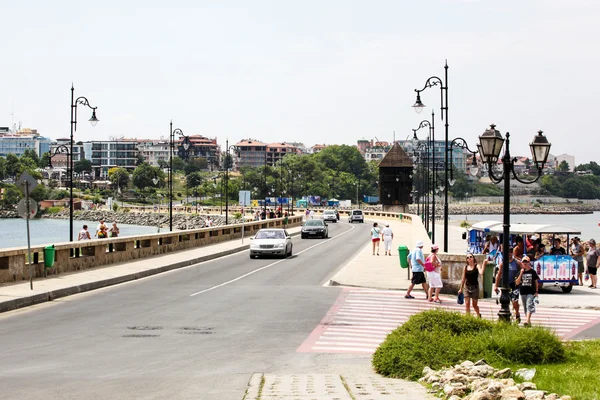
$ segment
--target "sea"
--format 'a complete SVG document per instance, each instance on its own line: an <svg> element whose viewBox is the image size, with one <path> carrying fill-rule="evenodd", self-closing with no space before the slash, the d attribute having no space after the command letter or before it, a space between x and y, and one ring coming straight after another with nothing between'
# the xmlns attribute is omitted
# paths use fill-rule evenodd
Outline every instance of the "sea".
<svg viewBox="0 0 600 400"><path fill-rule="evenodd" d="M69 242L69 219L34 219L30 221L31 245L33 246ZM27 246L26 221L20 218L12 218L10 219L0 219L0 248L6 248ZM153 233L157 233L158 228L154 226L143 226L122 224L118 224L120 231L120 237ZM74 220L74 237L75 241L79 232L84 224L87 224L92 237L92 239L99 221L92 221Z"/></svg>
<svg viewBox="0 0 600 400"><path fill-rule="evenodd" d="M584 241L593 238L597 240L600 239L600 212L595 212L592 214L513 214L510 219L511 223L551 224L556 224L565 225L580 230L582 235L577 235ZM466 220L470 222L485 221L489 220L503 222L503 214L489 214L483 215L479 214L461 215L450 215L449 220Z"/></svg>

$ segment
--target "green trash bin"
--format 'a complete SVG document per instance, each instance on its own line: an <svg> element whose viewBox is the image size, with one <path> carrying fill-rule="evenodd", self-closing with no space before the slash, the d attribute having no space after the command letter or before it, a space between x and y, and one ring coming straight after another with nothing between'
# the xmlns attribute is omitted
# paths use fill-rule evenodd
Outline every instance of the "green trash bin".
<svg viewBox="0 0 600 400"><path fill-rule="evenodd" d="M400 260L400 264L401 268L408 268L408 258L409 250L407 246L402 245L398 247L398 252Z"/></svg>
<svg viewBox="0 0 600 400"><path fill-rule="evenodd" d="M485 268L484 273L483 282L484 298L492 298L494 271L496 264L492 262L488 262Z"/></svg>
<svg viewBox="0 0 600 400"><path fill-rule="evenodd" d="M50 268L53 267L55 260L55 246L53 245L49 245L51 246L46 246L44 249L44 263L46 268Z"/></svg>

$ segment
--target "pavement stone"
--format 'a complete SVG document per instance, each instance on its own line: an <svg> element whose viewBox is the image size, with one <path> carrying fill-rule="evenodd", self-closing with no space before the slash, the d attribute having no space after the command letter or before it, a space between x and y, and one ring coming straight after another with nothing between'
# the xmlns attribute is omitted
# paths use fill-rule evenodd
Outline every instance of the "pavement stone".
<svg viewBox="0 0 600 400"><path fill-rule="evenodd" d="M243 400L357 400L400 400L431 399L436 398L426 392L426 388L418 383L399 379L385 378L374 373L367 375L312 374L282 374L256 373L251 377L248 390Z"/></svg>

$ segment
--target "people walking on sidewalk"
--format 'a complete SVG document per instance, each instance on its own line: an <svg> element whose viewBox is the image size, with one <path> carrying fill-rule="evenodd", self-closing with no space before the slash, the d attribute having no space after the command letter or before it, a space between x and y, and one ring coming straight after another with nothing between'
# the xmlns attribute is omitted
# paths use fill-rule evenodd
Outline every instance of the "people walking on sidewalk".
<svg viewBox="0 0 600 400"><path fill-rule="evenodd" d="M99 225L97 226L95 236L99 238L107 238L108 236L108 227L105 225L104 220L105 219L101 219Z"/></svg>
<svg viewBox="0 0 600 400"><path fill-rule="evenodd" d="M589 248L586 257L586 273L589 274L591 280L591 284L589 287L596 290L597 280L597 271L600 264L600 250L596 246L596 242L593 238L588 241Z"/></svg>
<svg viewBox="0 0 600 400"><path fill-rule="evenodd" d="M578 265L578 278L580 286L583 286L583 274L585 270L583 259L584 250L579 237L574 237L571 246L571 254L574 260Z"/></svg>
<svg viewBox="0 0 600 400"><path fill-rule="evenodd" d="M519 272L522 267L521 262L513 258L513 248L509 247L508 253L509 253L508 265L509 273L508 281L507 285L509 289L509 296L511 300L513 307L515 311L515 317L518 323L520 322L519 303L519 290L515 283L515 281L519 274ZM499 293L498 287L500 284L502 277L502 273L504 265L504 260L498 266L498 270L495 281L494 288L495 293Z"/></svg>
<svg viewBox="0 0 600 400"><path fill-rule="evenodd" d="M443 285L441 277L441 261L437 254L439 246L434 244L431 249L431 254L427 258L427 262L429 262L434 266L434 270L427 272L427 276L429 281L429 301L439 303L443 302L439 299L439 294ZM435 299L434 296L434 291L435 293Z"/></svg>
<svg viewBox="0 0 600 400"><path fill-rule="evenodd" d="M479 293L479 275L483 276L484 271L484 267L476 262L473 254L468 253L466 257L466 264L463 270L461 284L459 290L459 294L464 292L465 306L466 314L470 314L471 302L474 310L479 318L481 318L480 310L478 305Z"/></svg>
<svg viewBox="0 0 600 400"><path fill-rule="evenodd" d="M373 249L373 255L377 254L378 256L379 254L380 243L381 237L381 232L378 226L377 222L373 223L373 227L370 232L371 236L372 243Z"/></svg>
<svg viewBox="0 0 600 400"><path fill-rule="evenodd" d="M391 256L392 243L393 239L393 232L389 225L389 223L386 223L385 226L382 231L383 240L384 244L384 255L388 255Z"/></svg>
<svg viewBox="0 0 600 400"><path fill-rule="evenodd" d="M426 296L426 300L430 299L429 298L428 289L428 285L425 277L424 270L425 258L422 249L424 245L424 241L418 241L415 248L410 252L409 256L409 260L411 265L412 275L411 282L406 293L405 298L410 299L414 299L411 293L415 285L421 284Z"/></svg>
<svg viewBox="0 0 600 400"><path fill-rule="evenodd" d="M110 237L118 237L119 233L120 235L120 230L118 227L116 222L113 222L112 226L109 230L110 234Z"/></svg>
<svg viewBox="0 0 600 400"><path fill-rule="evenodd" d="M523 267L520 272L520 273L516 280L516 286L518 284L523 307L526 314L526 321L523 326L531 326L531 317L534 312L535 314L535 307L538 299L539 281L539 277L535 270L532 269L530 259L528 256L524 256L521 261Z"/></svg>
<svg viewBox="0 0 600 400"><path fill-rule="evenodd" d="M88 230L88 226L84 224L83 227L83 229L79 232L78 237L78 239L79 241L84 240L91 240L90 232Z"/></svg>

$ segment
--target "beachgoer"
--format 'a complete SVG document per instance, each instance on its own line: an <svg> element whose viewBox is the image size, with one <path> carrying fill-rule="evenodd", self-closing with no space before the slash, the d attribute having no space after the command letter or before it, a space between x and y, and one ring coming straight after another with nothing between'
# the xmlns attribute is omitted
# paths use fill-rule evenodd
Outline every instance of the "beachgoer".
<svg viewBox="0 0 600 400"><path fill-rule="evenodd" d="M508 280L509 296L515 311L515 317L518 323L520 322L519 303L519 290L515 283L515 281L519 274L519 270L523 267L522 266L521 262L513 258L513 248L509 247L508 271L509 275ZM494 286L494 292L499 293L498 287L501 281L504 261L502 261L498 266L498 270L495 281Z"/></svg>
<svg viewBox="0 0 600 400"><path fill-rule="evenodd" d="M393 239L393 232L391 228L389 227L389 223L386 223L385 226L382 231L383 240L384 244L384 255L388 255L391 256L392 243Z"/></svg>
<svg viewBox="0 0 600 400"><path fill-rule="evenodd" d="M439 245L433 245L431 249L431 254L427 257L427 261L431 263L431 264L436 268L432 271L427 272L430 287L429 292L429 301L439 303L443 302L439 299L439 294L443 285L441 277L441 261L438 256L437 253L439 249ZM435 290L435 299L433 296Z"/></svg>
<svg viewBox="0 0 600 400"><path fill-rule="evenodd" d="M523 307L526 314L526 321L523 326L531 326L531 317L534 312L535 314L535 301L538 297L539 283L539 277L535 270L532 269L530 260L528 256L524 256L521 262L523 267L521 270L519 275L516 280L516 286L518 284Z"/></svg>
<svg viewBox="0 0 600 400"><path fill-rule="evenodd" d="M105 225L104 220L105 219L101 219L99 225L97 226L95 236L99 238L107 238L108 236L108 227Z"/></svg>
<svg viewBox="0 0 600 400"><path fill-rule="evenodd" d="M521 236L517 236L515 239L516 246L514 247L513 252L514 256L517 260L521 260L521 259L525 253L525 250L523 238Z"/></svg>
<svg viewBox="0 0 600 400"><path fill-rule="evenodd" d="M579 237L574 237L571 246L571 254L574 260L578 265L578 275L579 284L583 287L583 274L585 270L584 262L583 260L584 250Z"/></svg>
<svg viewBox="0 0 600 400"><path fill-rule="evenodd" d="M310 210L310 219L314 219L315 212L313 211L315 210Z"/></svg>
<svg viewBox="0 0 600 400"><path fill-rule="evenodd" d="M474 310L479 318L482 318L478 304L479 294L479 275L483 276L485 267L483 266L489 261L487 260L484 261L484 265L477 263L473 254L468 253L466 257L466 264L463 270L461 284L459 289L459 293L464 293L465 307L466 314L470 314L471 302Z"/></svg>
<svg viewBox="0 0 600 400"><path fill-rule="evenodd" d="M88 226L84 224L83 227L83 229L79 232L78 236L78 240L91 240L91 236L89 231L88 230Z"/></svg>
<svg viewBox="0 0 600 400"><path fill-rule="evenodd" d="M589 288L596 289L597 279L597 271L600 264L600 250L596 246L596 242L593 238L588 241L589 248L586 257L586 273L589 274L591 281Z"/></svg>
<svg viewBox="0 0 600 400"><path fill-rule="evenodd" d="M552 255L566 255L566 251L565 250L562 246L561 248L561 239L559 238L555 238L554 241L554 247L551 248L550 253Z"/></svg>
<svg viewBox="0 0 600 400"><path fill-rule="evenodd" d="M410 299L414 299L414 297L410 294L416 284L422 284L423 289L426 295L426 301L429 298L428 293L428 285L425 277L424 270L425 258L422 249L424 245L424 241L417 241L415 249L409 253L411 267L413 274L411 282L405 295L405 298Z"/></svg>
<svg viewBox="0 0 600 400"><path fill-rule="evenodd" d="M110 237L118 237L119 233L120 233L120 229L118 227L116 222L113 222L112 226L109 231L110 233Z"/></svg>
<svg viewBox="0 0 600 400"><path fill-rule="evenodd" d="M373 223L373 227L370 232L371 235L372 245L373 254L374 256L377 250L377 255L379 255L379 251L381 236L381 231L378 226L377 222Z"/></svg>

